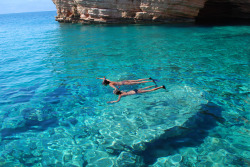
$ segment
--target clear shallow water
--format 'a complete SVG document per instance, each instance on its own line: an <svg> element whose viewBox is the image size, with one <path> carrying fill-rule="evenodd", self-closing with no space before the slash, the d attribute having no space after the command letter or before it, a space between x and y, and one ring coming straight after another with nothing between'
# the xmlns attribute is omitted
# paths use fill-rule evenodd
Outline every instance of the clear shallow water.
<svg viewBox="0 0 250 167"><path fill-rule="evenodd" d="M1 24L0 29L0 115L1 126L0 151L0 166L47 166L51 165L64 166L74 165L79 166L128 166L132 164L139 166L248 166L250 162L250 149L249 132L250 128L249 99L249 55L250 31L249 26L217 26L203 27L190 24L166 25L135 25L107 26L101 25L85 26L74 24L60 24L54 21L55 12L44 12L40 13L31 13L0 15ZM161 90L146 94L126 97L116 104L109 104L105 102L118 99L112 93L112 89L101 85L101 81L94 78L105 76L111 80L123 80L152 77L160 80L159 85L164 85L169 89L168 93ZM177 129L169 135L166 131L182 124L186 122L185 133ZM129 90L150 85L150 84L121 87L125 90ZM167 137L159 137L165 134Z"/></svg>

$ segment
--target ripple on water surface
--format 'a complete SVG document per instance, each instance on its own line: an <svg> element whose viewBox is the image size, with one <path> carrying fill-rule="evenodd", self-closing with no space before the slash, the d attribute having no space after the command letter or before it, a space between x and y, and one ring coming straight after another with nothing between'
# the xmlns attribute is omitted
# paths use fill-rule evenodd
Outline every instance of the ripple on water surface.
<svg viewBox="0 0 250 167"><path fill-rule="evenodd" d="M250 163L249 156L249 73L249 43L250 35L249 26L222 26L200 27L189 24L169 25L151 25L107 26L99 25L84 26L76 24L60 24L54 21L55 12L44 12L8 15L0 15L0 20L5 23L0 29L1 48L0 67L0 129L1 134L0 141L0 166L132 166L229 166L246 166ZM158 84L167 86L167 91L162 89L145 94L123 97L119 103L109 104L105 102L118 99L112 93L112 89L101 85L101 81L95 78L104 76L114 81L153 77L159 80ZM125 91L142 88L153 84L149 83L141 85L125 86L119 88Z"/></svg>

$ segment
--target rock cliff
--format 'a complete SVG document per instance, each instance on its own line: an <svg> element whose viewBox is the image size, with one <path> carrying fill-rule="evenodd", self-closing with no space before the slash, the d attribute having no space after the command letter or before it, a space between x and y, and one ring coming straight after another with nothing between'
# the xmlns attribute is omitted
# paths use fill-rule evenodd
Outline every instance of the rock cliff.
<svg viewBox="0 0 250 167"><path fill-rule="evenodd" d="M139 22L157 22L180 21L195 21L196 17L200 20L205 19L211 19L216 18L222 19L226 18L233 19L250 19L250 0L52 0L56 6L57 10L57 15L56 20L60 22L71 22L90 23L94 22L105 23L124 23L128 22L132 23Z"/></svg>

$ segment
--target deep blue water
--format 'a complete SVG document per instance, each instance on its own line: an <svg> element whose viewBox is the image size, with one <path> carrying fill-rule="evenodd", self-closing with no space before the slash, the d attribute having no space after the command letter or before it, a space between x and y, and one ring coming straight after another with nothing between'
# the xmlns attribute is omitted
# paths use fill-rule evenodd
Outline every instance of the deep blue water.
<svg viewBox="0 0 250 167"><path fill-rule="evenodd" d="M0 166L103 166L193 166L250 166L250 130L249 95L250 27L241 25L235 26L199 26L191 24L147 25L96 25L62 24L55 21L56 12L42 12L38 13L28 13L0 15L0 140ZM112 105L105 102L118 99L112 93L112 89L101 84L101 80L95 78L104 76L115 81L153 77L159 79L158 85L166 85L168 92L161 90L146 94L125 97L118 103ZM166 134L171 126L179 126L181 121L187 121L188 127L178 127L172 135ZM151 85L150 84L120 87L127 90ZM129 146L142 141L146 142L137 148ZM168 137L157 137L159 128L163 130L161 135ZM178 131L185 128L185 132Z"/></svg>

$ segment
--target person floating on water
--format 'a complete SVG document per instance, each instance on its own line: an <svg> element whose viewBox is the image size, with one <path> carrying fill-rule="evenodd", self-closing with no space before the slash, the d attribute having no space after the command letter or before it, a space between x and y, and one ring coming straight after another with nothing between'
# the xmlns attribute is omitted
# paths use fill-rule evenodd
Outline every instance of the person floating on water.
<svg viewBox="0 0 250 167"><path fill-rule="evenodd" d="M122 96L134 95L135 94L144 93L154 91L162 88L165 89L166 89L164 85L159 87L158 87L148 90L144 90L152 87L156 87L154 86L150 86L143 88L137 90L137 89L132 90L127 92L121 91L119 89L115 89L113 92L114 94L119 95L118 100L114 101L110 101L106 103L112 103L119 102Z"/></svg>
<svg viewBox="0 0 250 167"><path fill-rule="evenodd" d="M115 89L115 90L118 89L114 86L128 85L132 85L144 83L153 82L156 84L155 80L156 81L157 80L150 78L152 77L148 78L135 80L126 80L118 82L111 81L107 79L105 77L103 78L95 78L97 79L101 79L103 80L102 84L106 86L108 85ZM148 79L152 81L146 81L144 80L149 80Z"/></svg>

